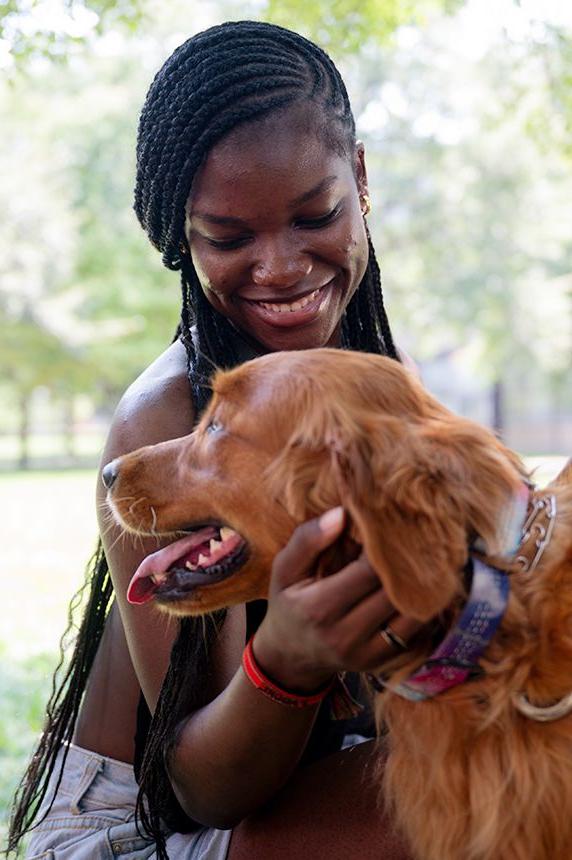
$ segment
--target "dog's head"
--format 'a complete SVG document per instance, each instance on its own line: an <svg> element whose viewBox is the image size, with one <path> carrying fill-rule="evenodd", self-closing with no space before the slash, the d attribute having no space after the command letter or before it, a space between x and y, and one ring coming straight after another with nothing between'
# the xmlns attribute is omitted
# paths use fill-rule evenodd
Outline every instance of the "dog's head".
<svg viewBox="0 0 572 860"><path fill-rule="evenodd" d="M180 539L143 564L133 589L136 597L154 597L161 607L178 614L196 614L266 596L272 559L298 523L341 503L350 514L352 537L363 546L397 610L424 621L450 604L461 588L460 572L466 562L469 544L478 536L492 555L500 551L499 522L521 484L523 471L517 458L487 430L454 415L432 398L410 372L393 360L377 356L326 349L267 355L215 376L211 403L192 435L136 451L113 463L109 501L118 521L131 531Z"/></svg>

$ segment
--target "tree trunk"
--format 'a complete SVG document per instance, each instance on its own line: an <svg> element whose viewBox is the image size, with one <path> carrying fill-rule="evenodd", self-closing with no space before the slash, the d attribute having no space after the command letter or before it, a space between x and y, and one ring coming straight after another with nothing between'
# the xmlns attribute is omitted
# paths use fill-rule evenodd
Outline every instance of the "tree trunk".
<svg viewBox="0 0 572 860"><path fill-rule="evenodd" d="M20 398L19 421L19 428L18 432L19 442L19 453L18 468L21 470L27 470L30 464L29 459L30 403L30 392L21 392Z"/></svg>
<svg viewBox="0 0 572 860"><path fill-rule="evenodd" d="M76 455L75 446L75 434L74 430L75 408L75 398L71 394L70 397L64 401L64 419L63 424L64 446L64 450L67 456L71 460L75 460Z"/></svg>
<svg viewBox="0 0 572 860"><path fill-rule="evenodd" d="M505 398L504 383L498 378L493 384L491 393L492 403L492 423L494 431L499 438L503 437L505 429Z"/></svg>

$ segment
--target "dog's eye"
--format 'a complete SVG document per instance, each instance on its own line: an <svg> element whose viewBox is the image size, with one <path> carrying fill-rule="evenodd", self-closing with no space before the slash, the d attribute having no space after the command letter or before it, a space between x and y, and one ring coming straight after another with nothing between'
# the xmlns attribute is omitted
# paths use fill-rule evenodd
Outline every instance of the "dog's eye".
<svg viewBox="0 0 572 860"><path fill-rule="evenodd" d="M209 422L206 429L207 433L211 434L216 433L223 429L223 424L214 419Z"/></svg>

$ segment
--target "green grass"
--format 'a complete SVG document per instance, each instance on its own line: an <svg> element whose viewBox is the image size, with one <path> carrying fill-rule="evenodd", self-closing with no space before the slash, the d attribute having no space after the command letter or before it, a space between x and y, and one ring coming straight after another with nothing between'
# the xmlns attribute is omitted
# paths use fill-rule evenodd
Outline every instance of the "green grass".
<svg viewBox="0 0 572 860"><path fill-rule="evenodd" d="M86 564L94 548L97 533L94 502L95 472L33 473L0 474L0 541L2 553L3 594L0 625L0 850L4 843L5 825L11 797L42 727L53 671L56 665L60 638L67 624L67 608L72 595L82 583Z"/></svg>
<svg viewBox="0 0 572 860"><path fill-rule="evenodd" d="M82 583L86 564L95 546L96 524L94 500L95 472L69 472L0 473L0 542L2 549L3 596L0 623L0 847L3 843L2 827L5 823L10 799L41 728L53 670L57 661L60 638L67 624L67 608L72 595ZM528 462L539 484L545 484L564 463L564 458L531 458Z"/></svg>
<svg viewBox="0 0 572 860"><path fill-rule="evenodd" d="M66 456L65 443L62 435L55 433L43 433L41 434L31 434L28 446L28 451L31 463L37 459L44 460L50 458L60 458ZM83 458L90 457L96 463L101 453L105 437L105 431L86 433L78 433L74 440L74 455ZM13 434L1 434L0 439L0 463L17 463L20 455L20 443L18 437Z"/></svg>

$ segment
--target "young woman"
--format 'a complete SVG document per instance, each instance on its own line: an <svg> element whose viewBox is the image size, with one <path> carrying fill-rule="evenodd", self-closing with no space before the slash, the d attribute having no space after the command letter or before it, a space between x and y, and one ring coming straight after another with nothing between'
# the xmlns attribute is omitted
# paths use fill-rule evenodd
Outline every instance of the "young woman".
<svg viewBox="0 0 572 860"><path fill-rule="evenodd" d="M322 849L331 857L406 857L376 803L375 788L362 778L372 744L340 752L350 734L372 735L371 726L330 722L326 705L291 708L263 696L241 669L241 653L254 630L254 659L277 686L303 699L324 688L336 672L370 670L392 651L392 637L379 635L391 621L391 633L406 641L416 626L395 614L364 556L320 581L311 580L314 558L341 533L343 514L339 509L301 526L274 562L268 606L233 607L204 639L201 626L188 620L179 625L148 606L128 605L126 587L139 562L158 544L122 537L104 516L105 487L99 482L102 548L95 560L89 600L69 670L49 706L46 730L20 789L12 824L12 848L36 818L27 857L94 858L163 856L163 840L171 858L274 857L307 857ZM170 269L181 271L182 316L176 340L131 386L119 404L101 463L137 448L189 433L208 398L207 380L214 366L231 366L266 351L332 346L387 354L398 360L383 304L378 266L364 218L370 209L363 146L356 141L354 121L343 81L327 54L299 35L268 24L241 22L215 27L188 40L167 61L152 84L140 118L135 209L142 226ZM141 809L152 833L139 833L134 817L137 788L133 765L149 804ZM155 711L176 639L171 664L151 729L148 716Z"/></svg>

